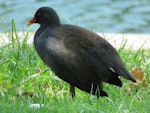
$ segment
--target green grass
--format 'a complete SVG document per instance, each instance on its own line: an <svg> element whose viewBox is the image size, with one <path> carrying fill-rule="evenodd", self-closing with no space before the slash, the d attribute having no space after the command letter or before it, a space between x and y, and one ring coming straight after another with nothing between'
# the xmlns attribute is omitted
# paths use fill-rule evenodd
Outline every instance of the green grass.
<svg viewBox="0 0 150 113"><path fill-rule="evenodd" d="M28 32L21 43L16 31L16 27L14 22L12 22L12 29L13 33L11 33L10 37L11 43L0 47L0 113L149 113L150 109L150 87L148 84L146 87L138 89L138 91L132 90L129 93L124 90L129 87L130 82L126 80L122 79L124 86L121 88L112 85L106 84L104 90L108 93L109 97L101 98L98 99L94 96L86 93L76 88L76 96L73 102L69 92L69 85L58 78L41 60L38 56L32 44L31 45L27 44L28 36ZM130 69L135 66L139 66L143 68L147 79L147 85L150 81L150 67L149 69L150 63L150 50L144 50L140 47L137 51L130 49L126 50L123 43L119 50L118 50L121 56L126 64L128 69ZM30 105L34 103L44 104L44 106L39 108L30 108Z"/></svg>

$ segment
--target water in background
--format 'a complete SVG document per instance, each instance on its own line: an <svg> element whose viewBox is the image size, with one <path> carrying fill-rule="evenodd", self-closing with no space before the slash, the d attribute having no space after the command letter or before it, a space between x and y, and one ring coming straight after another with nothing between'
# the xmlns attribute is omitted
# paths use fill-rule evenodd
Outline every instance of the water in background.
<svg viewBox="0 0 150 113"><path fill-rule="evenodd" d="M0 0L0 32L5 32L11 29L11 22L12 18L14 18L16 23L17 29L19 31L25 31L29 28L26 25L29 20L34 14L37 9L42 6L49 6L55 9L59 15L61 19L62 23L73 24L81 26L96 32L121 33L150 33L150 0L81 0L28 0ZM30 29L35 31L38 27L37 25L33 25Z"/></svg>

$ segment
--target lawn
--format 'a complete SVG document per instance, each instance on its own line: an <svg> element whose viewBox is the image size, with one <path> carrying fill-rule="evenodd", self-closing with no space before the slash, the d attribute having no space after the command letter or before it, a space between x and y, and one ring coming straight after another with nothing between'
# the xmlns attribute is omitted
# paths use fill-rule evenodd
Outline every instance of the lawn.
<svg viewBox="0 0 150 113"><path fill-rule="evenodd" d="M58 78L41 60L37 54L34 48L33 44L27 44L28 36L27 32L25 37L23 41L20 41L16 31L15 25L13 23L12 28L13 33L10 34L11 43L1 46L0 47L0 108L0 113L149 113L150 111L150 84L149 86L150 80L150 50L144 50L141 48L137 49L139 50L125 49L123 45L118 51L126 65L129 70L133 67L140 67L143 69L146 76L146 85L144 88L140 83L138 88L131 84L131 82L124 79L121 79L123 83L123 87L121 88L105 83L104 91L108 92L109 97L100 97L98 100L96 96L94 96L86 93L76 88L76 96L74 100L71 97L69 93L69 85ZM41 106L38 108L36 107L32 107L32 104L38 104ZM129 90L127 89L132 88Z"/></svg>

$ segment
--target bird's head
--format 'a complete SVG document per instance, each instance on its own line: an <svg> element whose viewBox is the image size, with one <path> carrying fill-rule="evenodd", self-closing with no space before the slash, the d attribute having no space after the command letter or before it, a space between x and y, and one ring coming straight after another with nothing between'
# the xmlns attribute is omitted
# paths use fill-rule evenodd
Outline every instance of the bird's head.
<svg viewBox="0 0 150 113"><path fill-rule="evenodd" d="M35 14L33 18L29 21L27 25L32 25L30 24L37 23L41 25L41 26L46 25L52 26L53 25L60 25L60 21L59 17L55 11L56 10L51 9L53 8L47 7L42 7L38 9Z"/></svg>

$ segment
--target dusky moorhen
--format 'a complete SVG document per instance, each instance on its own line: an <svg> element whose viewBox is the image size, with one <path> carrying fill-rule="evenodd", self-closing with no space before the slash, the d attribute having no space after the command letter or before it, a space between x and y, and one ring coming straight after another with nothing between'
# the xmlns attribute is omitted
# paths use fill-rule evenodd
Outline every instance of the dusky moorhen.
<svg viewBox="0 0 150 113"><path fill-rule="evenodd" d="M40 7L36 12L33 18L29 21L28 25L35 23L40 24L40 28L36 31L34 38L34 45L36 50L38 54L45 64L49 66L58 77L70 84L70 91L73 97L75 96L75 87L94 95L101 96L108 96L104 90L103 92L103 87L102 83L105 82L121 87L122 83L118 76L121 76L136 83L136 79L132 76L126 68L115 48L104 39L95 33L88 30L84 28L78 26L72 25L61 24L60 19L56 12L52 8L48 7Z"/></svg>

